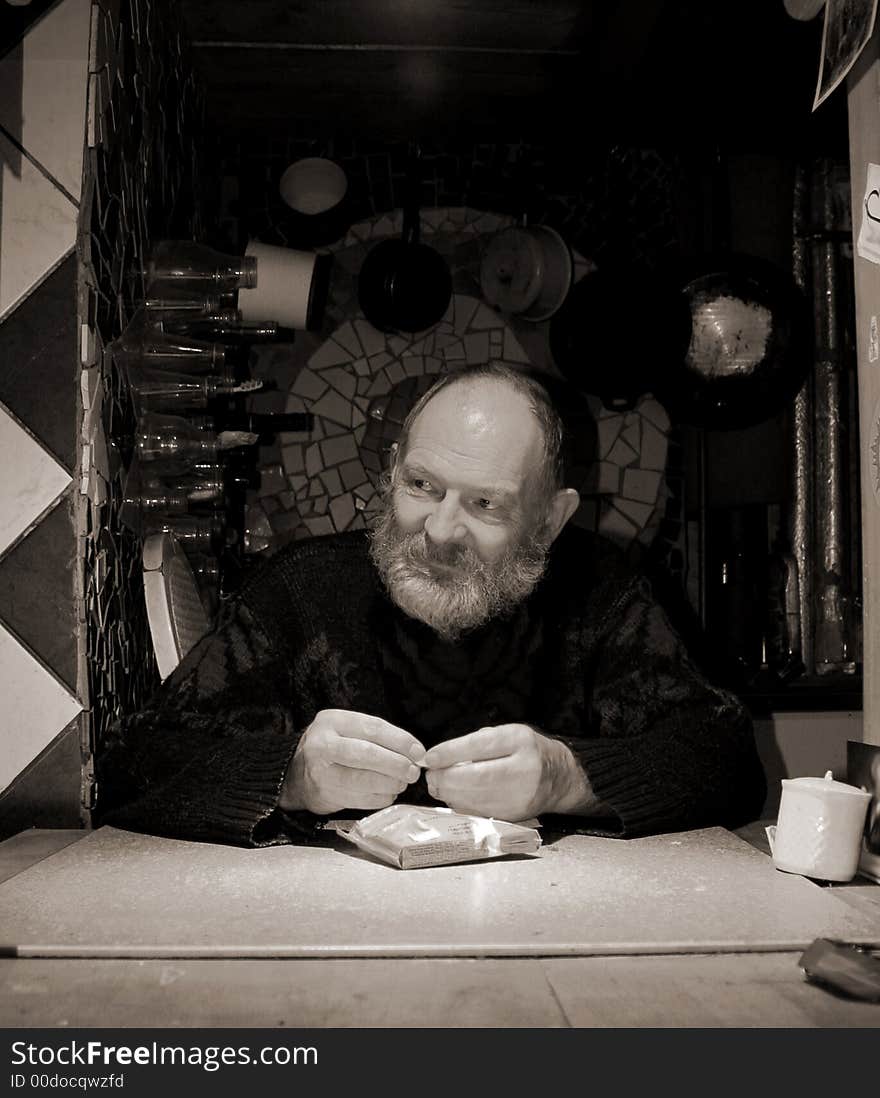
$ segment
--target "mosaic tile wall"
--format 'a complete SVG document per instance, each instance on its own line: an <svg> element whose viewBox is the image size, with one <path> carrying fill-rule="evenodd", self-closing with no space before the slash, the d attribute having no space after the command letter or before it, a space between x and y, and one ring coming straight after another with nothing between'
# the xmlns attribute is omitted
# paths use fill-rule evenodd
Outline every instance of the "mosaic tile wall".
<svg viewBox="0 0 880 1098"><path fill-rule="evenodd" d="M83 197L77 239L80 278L81 438L80 497L85 691L88 702L90 754L99 748L108 726L119 714L137 708L158 682L144 603L140 541L120 522L119 512L133 419L125 386L106 348L125 326L143 295L141 264L150 239L200 236L198 190L200 171L196 157L204 105L193 75L175 4L167 0L98 0L93 4ZM88 763L85 782L93 806L95 792Z"/></svg>

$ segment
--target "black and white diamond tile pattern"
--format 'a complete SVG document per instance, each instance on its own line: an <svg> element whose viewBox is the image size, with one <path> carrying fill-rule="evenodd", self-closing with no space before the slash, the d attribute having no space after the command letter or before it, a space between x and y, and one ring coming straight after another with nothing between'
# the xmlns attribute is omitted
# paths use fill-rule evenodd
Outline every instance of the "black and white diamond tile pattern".
<svg viewBox="0 0 880 1098"><path fill-rule="evenodd" d="M17 631L0 620L0 695L4 700L2 726L3 749L0 753L0 790L7 788L16 776L52 742L82 708L74 692L61 678L18 639ZM0 569L5 555L17 546L25 553L27 540L33 530L59 507L72 484L72 475L4 407L0 407L0 462L6 473L0 482ZM71 577L63 573L45 577L58 588L60 600L72 601ZM73 526L68 518L60 532L74 550ZM18 605L25 600L24 594L5 608L10 618L16 618ZM76 636L71 632L68 647L76 648ZM32 609L38 615L44 612L45 603Z"/></svg>
<svg viewBox="0 0 880 1098"><path fill-rule="evenodd" d="M120 379L105 366L103 349L124 325L139 291L133 274L149 238L199 236L197 139L202 111L193 68L186 54L179 8L173 0L58 0L52 5L33 0L41 13L11 42L0 40L0 307L0 445L15 451L19 475L0 490L0 697L10 697L9 712L0 718L0 834L30 826L59 827L87 821L94 796L91 759L115 713L137 707L156 678L143 602L139 552L119 524L120 477L113 459L113 428L121 420Z"/></svg>
<svg viewBox="0 0 880 1098"><path fill-rule="evenodd" d="M74 511L78 374L76 240L86 118L91 0L62 0L53 6L40 5L40 15L0 58L0 359L0 570L0 825L14 816L22 826L64 826L76 821L80 802L79 718L84 708L77 694L76 532ZM58 816L46 818L39 790L47 791Z"/></svg>
<svg viewBox="0 0 880 1098"><path fill-rule="evenodd" d="M0 320L4 320L29 293L71 252L75 244L77 219L82 174L91 0L63 0L30 27L22 40L0 59L0 226L3 232L0 253Z"/></svg>

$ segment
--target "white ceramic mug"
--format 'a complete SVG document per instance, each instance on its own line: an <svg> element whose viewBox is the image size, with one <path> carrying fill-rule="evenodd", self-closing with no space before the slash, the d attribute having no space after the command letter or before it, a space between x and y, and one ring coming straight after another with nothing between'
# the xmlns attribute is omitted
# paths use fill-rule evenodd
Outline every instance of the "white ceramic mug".
<svg viewBox="0 0 880 1098"><path fill-rule="evenodd" d="M289 328L304 330L308 328L313 302L314 277L317 257L314 252L280 247L250 240L245 255L255 257L257 261L257 278L256 287L239 290L238 304L245 323L275 322Z"/></svg>
<svg viewBox="0 0 880 1098"><path fill-rule="evenodd" d="M774 864L777 869L817 879L839 882L850 881L856 874L865 819L871 795L864 790L832 779L832 772L828 771L823 778L808 777L782 780L782 795L777 824L766 829Z"/></svg>

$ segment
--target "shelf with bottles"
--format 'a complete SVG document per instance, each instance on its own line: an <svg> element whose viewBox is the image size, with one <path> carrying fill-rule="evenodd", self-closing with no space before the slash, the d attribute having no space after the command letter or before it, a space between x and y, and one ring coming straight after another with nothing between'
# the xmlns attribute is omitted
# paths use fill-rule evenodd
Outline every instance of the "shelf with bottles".
<svg viewBox="0 0 880 1098"><path fill-rule="evenodd" d="M258 474L242 462L227 465L212 459L210 452L202 453L199 460L142 461L136 450L124 480L120 519L127 529L141 539L152 533L165 532L173 534L194 562L213 558L219 565L211 570L202 563L199 571L213 602L230 587L224 575L228 562L240 556L243 540L243 500L248 489L258 483Z"/></svg>
<svg viewBox="0 0 880 1098"><path fill-rule="evenodd" d="M162 241L153 246L144 268L145 298L120 336L108 349L126 394L128 410L108 432L127 471L121 515L122 522L138 536L160 531L172 532L198 567L197 575L211 601L233 591L242 578L249 548L246 524L247 500L259 490L259 447L286 431L310 431L312 415L252 412L247 404L250 394L275 387L273 379L252 379L249 364L252 344L291 336L273 320L245 323L236 302L239 289L255 285L257 259L231 256L191 242Z"/></svg>

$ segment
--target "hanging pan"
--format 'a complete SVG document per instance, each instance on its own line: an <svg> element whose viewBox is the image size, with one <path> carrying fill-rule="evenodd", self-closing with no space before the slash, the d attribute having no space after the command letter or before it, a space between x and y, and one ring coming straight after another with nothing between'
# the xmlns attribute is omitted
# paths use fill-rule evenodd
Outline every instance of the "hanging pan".
<svg viewBox="0 0 880 1098"><path fill-rule="evenodd" d="M547 225L528 226L524 225L502 228L489 239L481 261L480 276L482 293L488 304L507 315L516 315L522 319L537 322L550 319L562 305L570 289L573 267L570 249L559 233Z"/></svg>
<svg viewBox="0 0 880 1098"><path fill-rule="evenodd" d="M686 355L678 365L658 379L655 393L679 421L706 428L735 429L751 426L777 415L796 395L806 378L812 361L811 327L807 301L790 275L764 259L733 252L702 265L697 274L685 279L682 291L691 315L691 336Z"/></svg>
<svg viewBox="0 0 880 1098"><path fill-rule="evenodd" d="M710 429L736 429L750 426L774 416L799 392L811 365L810 324L806 300L790 276L763 259L730 252L687 272L602 269L586 274L574 287L550 327L550 351L559 370L582 391L598 396L608 408L628 409L648 391L661 401L676 421Z"/></svg>
<svg viewBox="0 0 880 1098"><path fill-rule="evenodd" d="M437 251L419 240L419 152L416 148L410 155L401 237L384 240L373 246L365 258L358 276L358 299L365 317L375 328L386 333L423 331L437 323L447 311L452 295L452 279L447 263Z"/></svg>
<svg viewBox="0 0 880 1098"><path fill-rule="evenodd" d="M588 272L574 284L561 308L550 321L549 340L553 361L568 381L582 392L599 397L607 409L629 410L644 393L653 392L656 396L658 377L679 370L691 338L691 318L687 302L676 286L674 278L643 269L605 267Z"/></svg>

